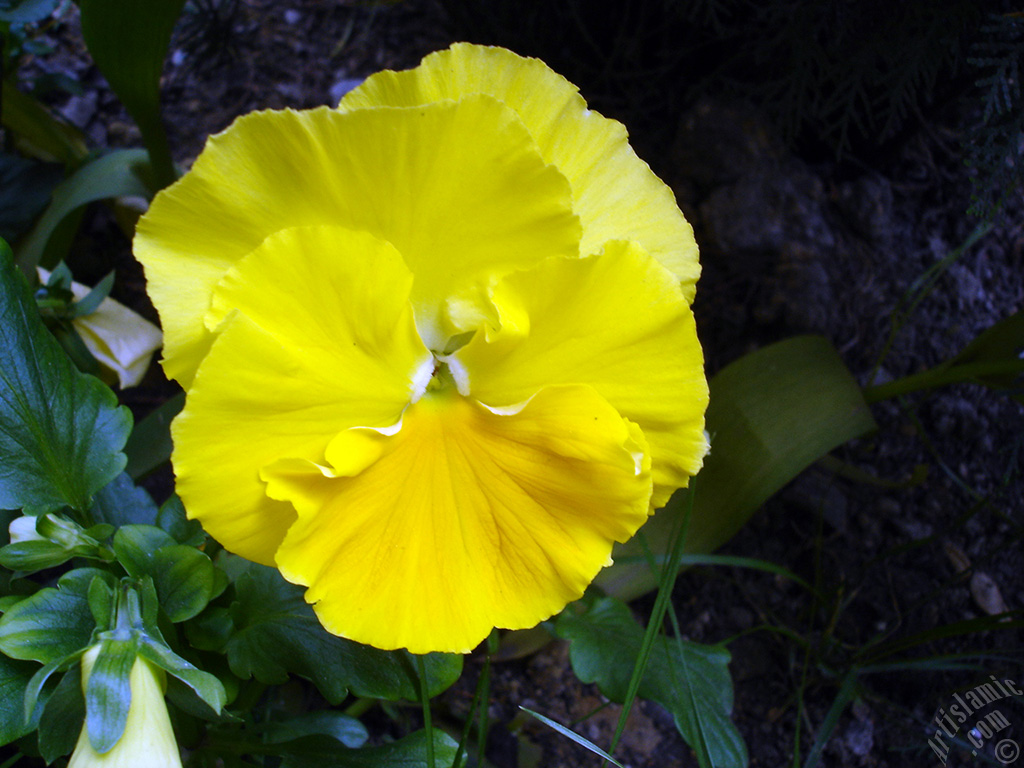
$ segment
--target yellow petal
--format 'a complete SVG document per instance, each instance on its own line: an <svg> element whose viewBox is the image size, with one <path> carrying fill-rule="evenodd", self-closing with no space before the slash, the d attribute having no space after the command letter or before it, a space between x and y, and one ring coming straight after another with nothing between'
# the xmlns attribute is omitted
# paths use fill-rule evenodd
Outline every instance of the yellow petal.
<svg viewBox="0 0 1024 768"><path fill-rule="evenodd" d="M284 577L309 587L306 595L327 630L384 649L404 647L417 654L430 651L469 652L495 626L514 629L536 625L579 597L601 567L609 564L612 541L624 541L646 520L651 487L643 435L587 386L545 388L516 412L504 416L451 392L429 393L407 410L394 436L360 429L356 438L341 437L333 446L334 460L348 468L367 467L353 476L327 477L320 467L284 461L264 469L270 495L293 502L299 515L276 556ZM371 464L357 454L369 451Z"/></svg>
<svg viewBox="0 0 1024 768"><path fill-rule="evenodd" d="M216 290L216 307L231 310L187 397L185 409L172 426L175 448L173 458L179 492L190 516L200 519L208 532L230 550L267 565L295 515L290 505L267 498L258 472L263 465L285 456L320 461L328 444L339 431L354 426L392 425L432 371L432 357L417 336L408 299L412 277L393 247L368 235L334 227L289 229L271 237L227 273Z"/></svg>
<svg viewBox="0 0 1024 768"><path fill-rule="evenodd" d="M409 109L383 108L344 114L329 109L255 113L241 118L223 134L213 137L188 174L158 196L138 226L134 251L146 268L152 298L160 313L166 338L164 364L167 372L187 387L212 341L203 323L216 285L231 266L278 230L297 226L334 225L368 232L395 245L416 277L412 295L423 339L440 349L454 329L444 313L445 301L497 273L531 264L553 253L577 254L579 230L566 180L542 160L531 138L511 110L483 95L457 104L446 102Z"/></svg>
<svg viewBox="0 0 1024 768"><path fill-rule="evenodd" d="M123 735L110 751L100 754L92 747L84 724L67 768L180 768L182 763L164 699L163 681L165 673L144 659L137 657L129 676L131 701ZM82 656L82 687L84 691L101 647L95 645Z"/></svg>
<svg viewBox="0 0 1024 768"><path fill-rule="evenodd" d="M521 57L505 49L458 43L449 49L428 55L419 67L404 72L379 72L343 98L340 109L353 110L383 106L414 106L481 93L493 96L514 110L531 133L546 161L556 166L572 185L574 206L583 226L581 254L595 253L610 239L635 240L679 278L688 302L692 302L699 273L698 252L692 229L678 209L672 192L630 148L625 127L588 109L576 87L539 60Z"/></svg>
<svg viewBox="0 0 1024 768"><path fill-rule="evenodd" d="M692 313L675 279L635 243L613 242L600 254L584 259L552 259L534 268L508 276L496 284L491 296L503 326L479 333L453 356L466 380L459 384L476 398L492 406L506 406L523 401L546 385L584 383L592 386L623 416L641 427L650 445L655 505L661 505L699 469L708 447L703 429L708 391Z"/></svg>

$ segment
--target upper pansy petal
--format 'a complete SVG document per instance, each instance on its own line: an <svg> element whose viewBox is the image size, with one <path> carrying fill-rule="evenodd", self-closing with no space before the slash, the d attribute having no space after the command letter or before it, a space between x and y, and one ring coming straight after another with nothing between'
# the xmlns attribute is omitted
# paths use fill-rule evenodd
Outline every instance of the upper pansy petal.
<svg viewBox="0 0 1024 768"><path fill-rule="evenodd" d="M688 302L692 302L700 267L692 228L682 215L671 191L630 148L625 127L590 110L574 85L539 60L521 57L503 48L457 43L447 50L429 54L417 68L400 72L385 71L373 75L342 99L339 109L352 110L384 106L414 106L481 93L489 94L515 110L532 135L544 159L558 167L572 185L574 206L583 226L581 254L597 252L608 239L635 240L679 278Z"/></svg>
<svg viewBox="0 0 1024 768"><path fill-rule="evenodd" d="M259 473L262 466L285 456L319 461L337 432L355 426L388 426L396 421L409 401L425 383L421 374L432 369L432 357L416 334L408 298L411 276L392 246L368 236L336 227L290 229L271 237L227 274L218 289L218 301L232 307L188 394L185 409L172 426L175 448L173 458L180 494L190 515L201 520L207 531L230 550L268 565L296 514L290 505L267 498ZM344 258L348 247L361 247L359 258ZM367 290L374 292L371 312Z"/></svg>
<svg viewBox="0 0 1024 768"><path fill-rule="evenodd" d="M703 430L708 391L692 312L674 278L636 243L610 242L602 253L583 259L551 259L538 266L500 279L492 290L492 299L502 326L487 328L454 354L463 387L488 405L503 406L521 402L543 387L555 384L584 383L593 386L622 416L640 425L650 445L656 507L700 469L708 444Z"/></svg>
<svg viewBox="0 0 1024 768"><path fill-rule="evenodd" d="M453 392L427 395L407 410L396 435L360 430L359 439L339 440L332 448L348 476L327 477L321 467L285 459L265 468L269 495L290 501L299 514L277 554L277 564L287 579L309 586L306 596L326 628L336 634L386 649L404 647L416 653L438 650L468 653L494 626L513 628L531 627L579 597L600 568L609 563L612 542L626 540L647 518L651 485L642 432L619 416L591 387L573 386L544 389L514 413L503 416Z"/></svg>
<svg viewBox="0 0 1024 768"><path fill-rule="evenodd" d="M158 195L136 230L135 253L146 268L151 296L161 315L166 339L164 362L166 372L187 387L212 341L204 322L214 289L226 271L270 235L284 228L327 224L366 231L395 245L416 277L412 294L422 337L431 345L441 346L454 330L444 313L445 301L504 271L529 265L553 253L577 255L580 229L566 178L542 159L530 135L513 111L486 95L456 103L448 101L411 108L380 108L348 113L327 109L255 113L239 119L229 129L211 139L189 173Z"/></svg>

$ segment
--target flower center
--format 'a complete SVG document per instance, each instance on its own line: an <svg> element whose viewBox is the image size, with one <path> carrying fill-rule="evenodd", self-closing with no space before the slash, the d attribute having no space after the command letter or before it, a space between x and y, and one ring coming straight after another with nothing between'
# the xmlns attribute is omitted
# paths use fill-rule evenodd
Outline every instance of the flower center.
<svg viewBox="0 0 1024 768"><path fill-rule="evenodd" d="M460 362L454 357L445 356L434 353L430 360L424 363L414 378L413 387L413 394L409 403L414 403L423 397L439 398L444 397L449 397L455 394L465 396L469 395L469 387L468 374Z"/></svg>

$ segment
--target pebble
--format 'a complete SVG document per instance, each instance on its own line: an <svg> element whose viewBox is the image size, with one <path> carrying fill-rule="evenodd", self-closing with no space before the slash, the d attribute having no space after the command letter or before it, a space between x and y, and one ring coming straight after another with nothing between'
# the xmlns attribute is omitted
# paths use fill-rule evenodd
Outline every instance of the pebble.
<svg viewBox="0 0 1024 768"><path fill-rule="evenodd" d="M330 88L329 92L332 104L336 104L349 92L360 85L364 82L364 78L341 78L334 83Z"/></svg>

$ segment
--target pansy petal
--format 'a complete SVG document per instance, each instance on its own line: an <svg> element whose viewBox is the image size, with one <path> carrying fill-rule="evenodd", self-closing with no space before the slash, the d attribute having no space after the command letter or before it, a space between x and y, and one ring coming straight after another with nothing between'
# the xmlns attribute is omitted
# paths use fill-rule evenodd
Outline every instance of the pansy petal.
<svg viewBox="0 0 1024 768"><path fill-rule="evenodd" d="M396 385L392 377L396 361L401 369L412 361L430 358L415 329L409 300L414 278L393 245L370 234L335 226L289 228L275 233L225 273L215 289L206 320L207 327L213 331L236 309L284 344L296 347L317 347L347 355L351 346L364 357L355 369L360 372L348 379L372 380L371 389Z"/></svg>
<svg viewBox="0 0 1024 768"><path fill-rule="evenodd" d="M254 113L239 119L225 132L211 138L189 174L158 195L138 226L134 252L146 267L151 296L161 315L166 339L164 364L166 372L187 387L211 341L204 322L214 288L228 269L273 233L285 228L328 224L366 231L395 245L416 277L412 295L422 336L431 345L442 346L453 329L442 315L446 298L467 291L494 274L531 264L551 254L578 254L579 223L571 208L571 194L565 178L541 158L530 135L512 111L490 97L478 96L456 104L450 101L408 109L382 108L344 114L330 109Z"/></svg>
<svg viewBox="0 0 1024 768"><path fill-rule="evenodd" d="M504 406L521 402L546 385L581 383L590 384L624 417L640 425L650 445L655 492L653 503L660 506L699 469L708 446L703 429L708 396L701 351L691 310L673 276L634 243L611 242L602 253L585 259L552 259L532 269L511 275L498 282L491 296L504 327L481 332L453 356L465 381L460 384L487 405Z"/></svg>
<svg viewBox="0 0 1024 768"><path fill-rule="evenodd" d="M284 456L322 461L326 447L339 431L355 426L386 426L394 423L419 387L423 369L432 370L431 356L416 335L408 299L411 277L392 246L346 230L316 228L291 230L270 238L232 270L219 289L222 300L237 299L236 306L199 370L182 414L173 422L174 460L179 492L190 515L201 520L209 533L232 551L268 565L295 514L290 505L266 498L259 468ZM360 259L341 258L346 243L365 246ZM370 315L366 314L366 289L383 287ZM252 303L234 293L247 286L257 288ZM300 326L308 329L306 343L293 335ZM265 284L277 280L280 295ZM283 262L299 253L290 269Z"/></svg>
<svg viewBox="0 0 1024 768"><path fill-rule="evenodd" d="M467 653L494 627L521 628L535 625L580 596L599 569L609 563L612 542L626 540L647 518L651 485L642 432L622 418L589 386L545 388L512 415L501 415L455 393L428 394L405 412L400 431L391 436L361 429L359 439L344 439L334 446L334 453L369 451L372 463L352 476L326 477L320 468L285 460L263 470L270 495L293 503L299 515L277 554L277 564L285 578L309 587L306 596L328 631L383 649L405 648L418 653L436 650ZM368 463L359 456L343 456L338 461L356 469Z"/></svg>
<svg viewBox="0 0 1024 768"><path fill-rule="evenodd" d="M401 72L388 71L375 74L343 98L339 109L353 110L383 106L417 106L443 99L459 99L474 93L490 94L514 110L533 136L545 160L555 165L568 179L573 189L574 208L583 226L581 254L597 252L608 239L636 240L681 281L688 302L692 302L700 270L697 247L691 227L678 209L672 192L630 148L625 127L590 110L574 85L537 59L523 58L505 49L460 43L447 50L429 54L418 68Z"/></svg>

